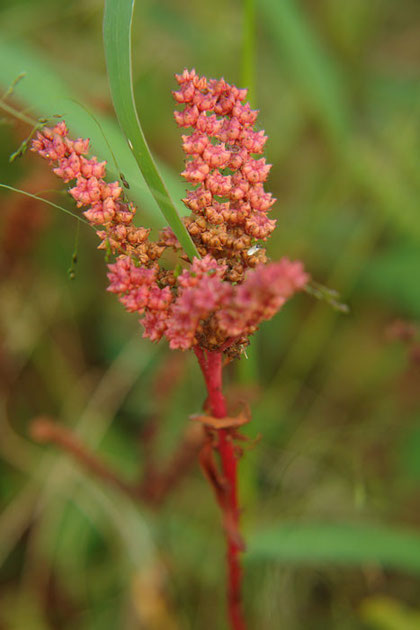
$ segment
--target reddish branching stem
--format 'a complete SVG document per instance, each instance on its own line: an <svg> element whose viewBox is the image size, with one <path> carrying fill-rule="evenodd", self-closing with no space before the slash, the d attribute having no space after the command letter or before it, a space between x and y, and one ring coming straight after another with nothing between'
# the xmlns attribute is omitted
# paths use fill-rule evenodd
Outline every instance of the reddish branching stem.
<svg viewBox="0 0 420 630"><path fill-rule="evenodd" d="M134 498L136 494L136 490L120 478L117 472L113 471L104 461L94 454L81 442L79 438L68 429L53 421L45 417L39 417L32 421L30 428L30 432L33 439L41 443L50 443L54 444L70 455L90 473L94 476L115 487Z"/></svg>
<svg viewBox="0 0 420 630"><path fill-rule="evenodd" d="M32 436L37 442L54 444L73 458L91 475L123 492L136 502L141 501L152 507L158 507L184 478L195 462L198 454L202 448L205 438L202 427L198 425L189 426L180 444L166 465L157 470L152 467L148 470L140 483L131 483L121 478L118 472L112 469L109 464L88 449L72 431L45 417L41 417L34 420L31 424L30 431Z"/></svg>
<svg viewBox="0 0 420 630"><path fill-rule="evenodd" d="M202 426L190 425L184 435L180 444L164 467L158 470L154 469L147 471L138 489L138 497L153 507L159 507L163 502L180 484L195 463L198 455L203 445L205 438L204 432Z"/></svg>
<svg viewBox="0 0 420 630"><path fill-rule="evenodd" d="M228 584L227 593L229 614L232 630L245 630L245 623L242 610L240 553L245 548L239 531L239 516L237 470L237 459L233 442L233 429L208 429L209 440L202 450L201 461L204 472L213 487L218 502L222 510L227 542L227 554ZM211 413L214 418L225 418L227 414L226 402L222 390L222 353L205 351L197 347L195 352L205 380L208 396L205 406ZM221 468L221 479L214 465L211 452L214 448L220 456Z"/></svg>

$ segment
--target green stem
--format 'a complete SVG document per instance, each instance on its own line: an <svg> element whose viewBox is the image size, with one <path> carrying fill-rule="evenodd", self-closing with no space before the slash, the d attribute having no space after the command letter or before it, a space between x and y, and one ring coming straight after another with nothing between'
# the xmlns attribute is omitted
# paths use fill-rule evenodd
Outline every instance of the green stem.
<svg viewBox="0 0 420 630"><path fill-rule="evenodd" d="M256 33L255 10L255 0L243 0L243 27L242 50L242 86L248 88L248 100L254 105L255 94L256 56Z"/></svg>
<svg viewBox="0 0 420 630"><path fill-rule="evenodd" d="M38 124L38 121L20 112L2 100L0 100L0 108L12 116L16 118L29 125L34 126Z"/></svg>
<svg viewBox="0 0 420 630"><path fill-rule="evenodd" d="M134 0L106 0L104 18L104 41L108 75L112 97L116 114L121 128L126 137L129 147L150 190L161 211L190 259L199 255L189 234L181 219L155 163L149 148L138 117L134 96L132 76L131 33Z"/></svg>

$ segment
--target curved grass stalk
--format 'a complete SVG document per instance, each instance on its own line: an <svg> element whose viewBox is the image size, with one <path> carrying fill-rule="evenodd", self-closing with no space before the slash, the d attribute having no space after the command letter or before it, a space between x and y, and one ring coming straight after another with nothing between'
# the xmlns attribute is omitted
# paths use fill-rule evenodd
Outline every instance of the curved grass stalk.
<svg viewBox="0 0 420 630"><path fill-rule="evenodd" d="M253 105L256 97L256 88L255 84L256 72L256 33L255 12L256 14L255 0L245 0L243 12L242 47L242 67L241 71L242 85L247 86L248 92L248 99Z"/></svg>
<svg viewBox="0 0 420 630"><path fill-rule="evenodd" d="M110 88L117 117L121 128L126 137L129 147L150 190L164 216L190 259L199 255L189 234L181 220L152 156L146 140L138 117L134 98L132 76L131 51L131 30L134 0L106 0L104 16L104 44Z"/></svg>

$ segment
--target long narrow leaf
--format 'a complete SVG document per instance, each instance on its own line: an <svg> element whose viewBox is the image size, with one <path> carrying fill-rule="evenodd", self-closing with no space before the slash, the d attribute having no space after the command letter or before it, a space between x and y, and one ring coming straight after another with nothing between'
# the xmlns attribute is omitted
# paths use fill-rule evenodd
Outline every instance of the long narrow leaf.
<svg viewBox="0 0 420 630"><path fill-rule="evenodd" d="M283 563L304 566L332 564L344 566L361 566L374 564L411 573L420 574L420 533L383 525L321 524L312 524L286 523L274 528L260 532L249 541L247 556L249 560L258 560L265 559Z"/></svg>
<svg viewBox="0 0 420 630"><path fill-rule="evenodd" d="M256 41L255 0L245 0L243 4L242 51L242 70L241 74L242 80L242 85L248 89L248 100L255 108L256 90Z"/></svg>
<svg viewBox="0 0 420 630"><path fill-rule="evenodd" d="M121 127L142 174L163 214L190 259L198 254L189 234L182 222L174 204L159 173L146 141L137 113L133 91L131 57L131 28L134 5L134 0L106 0L104 18L104 42L109 82L115 110Z"/></svg>

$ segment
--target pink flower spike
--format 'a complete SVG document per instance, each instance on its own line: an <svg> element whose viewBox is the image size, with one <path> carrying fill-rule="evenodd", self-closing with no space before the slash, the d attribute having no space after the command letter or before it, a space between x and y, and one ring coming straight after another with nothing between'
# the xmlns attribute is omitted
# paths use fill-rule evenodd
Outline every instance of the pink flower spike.
<svg viewBox="0 0 420 630"><path fill-rule="evenodd" d="M211 80L198 76L194 69L175 76L180 87L172 94L183 110L174 114L179 127L192 127L182 137L186 161L182 175L191 185L183 201L192 214L182 219L201 257L190 261L170 228L161 229L155 243L149 240L150 229L134 226L135 207L126 201L120 181L106 182L106 163L88 155L89 139L70 139L65 122L38 132L32 143L32 149L48 160L57 175L67 182L73 181L70 193L100 239L100 247L118 258L108 266L109 292L114 293L128 311L143 315L144 336L156 342L165 336L171 348L188 349L196 345L203 351L214 353L228 352L232 358L241 353L249 335L255 332L261 322L273 316L290 296L304 285L308 278L301 265L284 259L278 263L266 264L267 254L263 247L254 247L257 240L266 241L277 223L266 215L275 201L263 188L271 167L261 155L267 138L263 131L256 131L254 127L258 114L245 100L247 92L227 83L224 79ZM182 273L167 267L177 254L184 267ZM163 266L158 263L166 249L168 255Z"/></svg>
<svg viewBox="0 0 420 630"><path fill-rule="evenodd" d="M291 262L286 257L279 262L266 265L261 265L248 273L243 284L232 288L232 292L227 305L217 312L216 316L220 326L229 336L248 334L256 329L262 321L270 319L296 291L303 289L309 278L300 262Z"/></svg>

